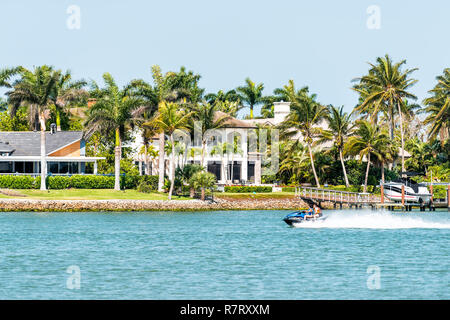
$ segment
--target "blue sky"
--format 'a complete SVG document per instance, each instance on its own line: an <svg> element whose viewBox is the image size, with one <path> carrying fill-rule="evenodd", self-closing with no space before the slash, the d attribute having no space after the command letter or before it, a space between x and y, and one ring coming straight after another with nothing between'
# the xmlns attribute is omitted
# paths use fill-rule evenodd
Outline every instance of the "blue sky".
<svg viewBox="0 0 450 320"><path fill-rule="evenodd" d="M384 1L344 0L340 1L236 0L219 1L207 0L124 1L46 0L35 1L2 0L0 4L0 25L1 35L0 68L17 65L28 66L50 64L63 69L70 69L76 78L100 80L102 73L109 71L121 85L135 78L151 79L150 66L158 63L164 70L178 70L182 65L202 75L201 84L209 93L242 85L246 77L265 84L265 94L271 94L273 89L285 84L292 78L298 87L309 85L310 91L318 94L318 100L325 104L343 105L350 111L357 101L357 95L350 89L352 79L367 73L367 62L374 61L376 57L389 53L395 60L406 59L408 68L419 67L413 76L420 81L411 89L421 101L435 84L435 77L450 65L450 48L448 18L450 2L445 0L415 1ZM66 24L69 15L66 11L70 5L78 5L81 11L81 29L71 31ZM380 29L369 29L366 24L369 15L366 11L370 5L377 5L381 11Z"/></svg>

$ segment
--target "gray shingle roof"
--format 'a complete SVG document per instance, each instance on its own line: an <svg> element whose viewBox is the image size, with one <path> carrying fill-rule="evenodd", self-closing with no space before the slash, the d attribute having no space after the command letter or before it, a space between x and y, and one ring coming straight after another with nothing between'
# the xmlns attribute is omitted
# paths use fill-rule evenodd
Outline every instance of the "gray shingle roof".
<svg viewBox="0 0 450 320"><path fill-rule="evenodd" d="M40 156L40 131L24 131L22 132L0 132L0 150L5 146L9 146L11 150L16 150L10 155L15 156ZM46 149L47 155L52 153L61 148L74 142L81 140L83 137L83 131L60 131L50 135L50 132L46 132Z"/></svg>

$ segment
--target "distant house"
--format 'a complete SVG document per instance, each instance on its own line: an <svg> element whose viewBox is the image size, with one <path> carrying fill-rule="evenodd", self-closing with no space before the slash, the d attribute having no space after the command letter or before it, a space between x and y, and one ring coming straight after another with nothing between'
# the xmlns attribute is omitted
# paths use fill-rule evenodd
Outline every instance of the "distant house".
<svg viewBox="0 0 450 320"><path fill-rule="evenodd" d="M54 132L46 132L46 150L47 172L54 175L63 174L86 174L86 163L92 162L94 165L93 173L97 174L97 160L104 159L100 157L86 157L85 152L85 140L81 131L58 131ZM26 131L22 132L0 132L0 174L27 174L36 175L40 173L40 132L36 131Z"/></svg>
<svg viewBox="0 0 450 320"><path fill-rule="evenodd" d="M216 130L217 135L211 138L207 144L207 153L204 158L204 164L207 171L213 173L216 177L217 181L222 184L231 183L238 183L242 182L254 184L261 184L261 154L257 152L251 152L248 148L249 131L257 128L257 126L235 118L231 117L224 122L223 127ZM232 143L235 137L239 137L238 141L240 142L237 153L232 155L225 156L218 154L211 154L212 149L218 144L222 142L222 137L226 137L228 143ZM144 155L137 153L134 158L135 163L139 167L139 171L144 175L145 169L145 159ZM134 133L135 142L131 147L139 151L142 146L142 139L139 131ZM201 141L193 139L187 149L196 148L199 152L202 147ZM201 156L199 154L192 158L186 156L186 163L193 163L200 164ZM149 174L158 174L158 165L154 165L150 162ZM157 151L159 148L159 141L156 135L151 142ZM216 119L227 114L220 111L216 111ZM166 174L169 174L170 167L167 162L166 167ZM164 159L169 160L170 156L166 154Z"/></svg>

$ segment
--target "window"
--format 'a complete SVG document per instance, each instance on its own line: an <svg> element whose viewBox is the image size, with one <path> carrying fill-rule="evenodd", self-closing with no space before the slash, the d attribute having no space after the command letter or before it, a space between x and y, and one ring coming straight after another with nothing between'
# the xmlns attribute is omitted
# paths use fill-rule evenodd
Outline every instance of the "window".
<svg viewBox="0 0 450 320"><path fill-rule="evenodd" d="M60 162L59 165L59 173L61 174L65 174L69 173L69 163L67 162Z"/></svg>
<svg viewBox="0 0 450 320"><path fill-rule="evenodd" d="M56 162L49 162L48 165L48 172L53 174L57 174L58 172L58 163Z"/></svg>

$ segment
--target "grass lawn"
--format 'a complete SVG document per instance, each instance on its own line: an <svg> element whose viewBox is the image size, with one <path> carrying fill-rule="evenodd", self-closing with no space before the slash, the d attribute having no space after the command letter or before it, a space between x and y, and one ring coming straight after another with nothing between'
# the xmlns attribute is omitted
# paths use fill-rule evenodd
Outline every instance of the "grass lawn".
<svg viewBox="0 0 450 320"><path fill-rule="evenodd" d="M14 196L8 196L0 193L0 198L13 198L53 200L96 200L119 199L142 200L167 200L167 194L156 193L140 193L135 190L117 191L109 189L73 189L55 190L45 191L30 189L25 190L11 190L16 194L22 195L24 197ZM190 198L174 196L173 195L172 200L179 200L190 199Z"/></svg>
<svg viewBox="0 0 450 320"><path fill-rule="evenodd" d="M225 193L214 193L214 197L228 199L275 199L294 198L296 193L292 192L279 192L257 193L227 193L223 192Z"/></svg>

